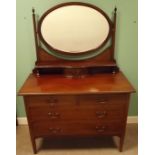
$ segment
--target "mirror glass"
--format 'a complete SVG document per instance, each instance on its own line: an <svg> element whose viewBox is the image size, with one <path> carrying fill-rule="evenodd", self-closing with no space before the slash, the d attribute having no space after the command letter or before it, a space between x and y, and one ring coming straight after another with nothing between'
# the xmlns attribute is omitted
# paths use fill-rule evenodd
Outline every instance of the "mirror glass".
<svg viewBox="0 0 155 155"><path fill-rule="evenodd" d="M107 19L102 13L95 9L87 6L77 5L69 5L67 6L62 6L47 13L43 17L40 26L40 33L42 41L44 42L46 46L52 49L57 51L76 54L77 53L82 53L90 51L92 51L101 47L107 40L110 30L110 25Z"/></svg>

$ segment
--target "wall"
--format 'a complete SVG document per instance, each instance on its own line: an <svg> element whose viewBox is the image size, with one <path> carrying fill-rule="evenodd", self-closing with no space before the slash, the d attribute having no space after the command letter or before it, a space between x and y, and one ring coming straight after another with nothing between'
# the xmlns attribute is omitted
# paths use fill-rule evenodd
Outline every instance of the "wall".
<svg viewBox="0 0 155 155"><path fill-rule="evenodd" d="M118 9L117 27L116 42L116 55L115 55L118 65L123 72L136 89L136 93L132 95L130 107L129 111L129 115L135 116L139 114L137 109L138 105L138 99L137 95L138 87L138 49L137 45L138 43L137 32L138 34L137 26L137 22L138 18L137 16L138 0L110 0L112 1L106 0L82 0L78 2L87 2L95 5L101 8L112 18L112 11L116 5ZM16 11L17 17L17 32L16 30L17 36L17 46L16 44L17 50L16 54L17 72L17 93L20 88L33 68L34 67L34 63L36 59L35 53L34 40L33 31L32 18L31 11L33 6L36 10L36 13L40 15L45 11L54 5L63 2L70 2L66 0L45 0L41 1L37 0L16 0L17 12ZM25 117L25 112L23 102L23 98L17 96L17 117Z"/></svg>

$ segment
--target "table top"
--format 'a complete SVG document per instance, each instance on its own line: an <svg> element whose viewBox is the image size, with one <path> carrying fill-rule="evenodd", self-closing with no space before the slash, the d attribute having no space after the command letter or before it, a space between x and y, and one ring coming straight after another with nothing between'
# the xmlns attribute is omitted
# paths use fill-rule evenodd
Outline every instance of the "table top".
<svg viewBox="0 0 155 155"><path fill-rule="evenodd" d="M30 74L29 76L20 90L18 94L19 95L23 96L28 95L43 95L64 94L92 94L121 93L130 93L135 92L135 90L131 84L129 82L122 72L117 72L119 73L113 74L107 73L103 74L89 75L85 77L81 78L68 78L62 75L42 75L38 77L34 74Z"/></svg>

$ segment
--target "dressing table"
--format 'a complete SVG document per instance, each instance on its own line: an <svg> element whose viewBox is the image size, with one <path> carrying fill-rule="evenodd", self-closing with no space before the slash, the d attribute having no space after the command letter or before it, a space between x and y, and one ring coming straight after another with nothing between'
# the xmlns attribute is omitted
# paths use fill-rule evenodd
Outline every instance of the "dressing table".
<svg viewBox="0 0 155 155"><path fill-rule="evenodd" d="M114 58L115 44L116 20L116 7L114 10L113 20L110 19L104 11L94 5L78 2L70 2L57 5L45 12L37 22L34 8L32 16L35 40L36 54L36 60L34 69L25 82L19 92L19 95L23 96L24 100L30 135L34 153L37 153L36 139L42 137L49 137L53 138L62 137L91 137L114 136L120 137L120 141L119 150L122 151L129 105L130 94L134 92L134 89L127 79L119 69Z"/></svg>

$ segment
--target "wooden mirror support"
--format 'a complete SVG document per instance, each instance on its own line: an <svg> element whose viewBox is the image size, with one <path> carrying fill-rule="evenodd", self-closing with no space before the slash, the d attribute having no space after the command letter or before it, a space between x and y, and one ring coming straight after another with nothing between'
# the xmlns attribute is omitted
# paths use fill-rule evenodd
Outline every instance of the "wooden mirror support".
<svg viewBox="0 0 155 155"><path fill-rule="evenodd" d="M106 14L106 13L99 8L90 4L78 2L68 2L70 3L65 3L57 5L58 6L53 7L44 13L38 23L36 20L35 10L33 8L32 12L34 32L35 39L36 55L37 58L33 72L37 74L37 75L50 73L51 74L64 74L67 76L81 76L89 74L99 73L110 72L114 73L118 71L119 70L116 64L116 62L114 58L115 47L115 43L116 21L116 13L117 9L115 7L114 12L113 22ZM76 53L62 52L64 51L59 50L49 47L49 46L43 37L41 31L41 26L46 16L52 12L58 9L60 9L67 6L84 6L92 9L99 13L106 19L108 24L109 24L109 32L107 36L103 42L97 47L92 49L92 50ZM81 58L88 54L88 55L93 52L95 53L98 50L102 50L103 47L107 42L109 39L111 44L98 54L92 57L84 59L76 59L77 55L81 57ZM51 55L47 50L53 50L53 52L60 52L63 56L60 58L51 53ZM68 59L69 55L75 59ZM42 45L43 44L48 48L46 49L42 46Z"/></svg>

